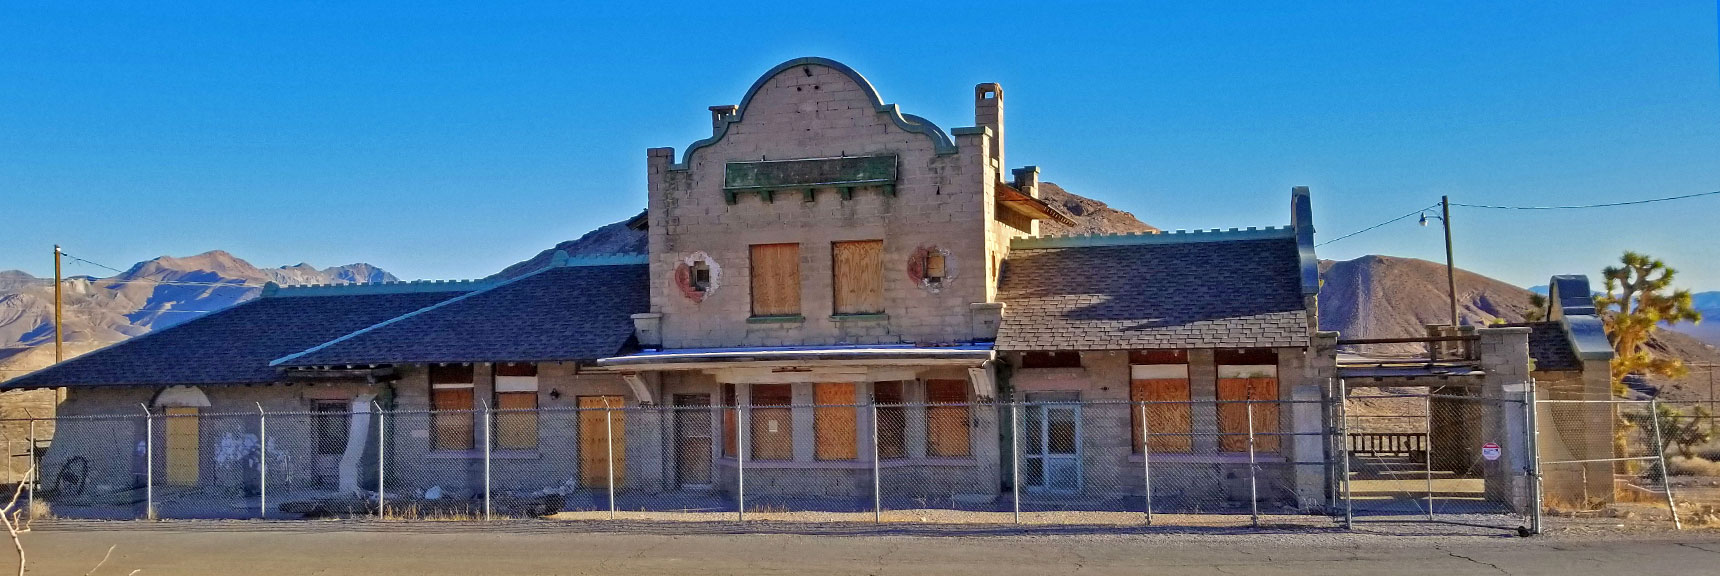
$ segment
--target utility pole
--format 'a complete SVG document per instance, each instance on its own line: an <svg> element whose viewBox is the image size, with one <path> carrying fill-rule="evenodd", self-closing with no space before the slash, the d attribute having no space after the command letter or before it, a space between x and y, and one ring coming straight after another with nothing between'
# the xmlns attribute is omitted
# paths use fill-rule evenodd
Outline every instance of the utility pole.
<svg viewBox="0 0 1720 576"><path fill-rule="evenodd" d="M54 332L55 354L56 365L64 360L63 345L62 320L63 316L62 293L61 248L57 243L54 247Z"/></svg>
<svg viewBox="0 0 1720 576"><path fill-rule="evenodd" d="M1448 282L1448 288L1450 296L1450 302L1451 322L1454 330L1460 325L1457 302L1457 295L1455 285L1455 270L1453 262L1452 236L1450 219L1449 200L1448 196L1442 195L1441 205L1442 209L1441 221L1444 227Z"/></svg>
<svg viewBox="0 0 1720 576"><path fill-rule="evenodd" d="M1451 325L1454 331L1460 323L1455 282L1455 269L1453 260L1452 237L1450 219L1450 209L1449 197L1442 195L1440 205L1442 211L1440 216L1430 217L1441 220L1444 229ZM1424 211L1419 220L1420 225L1425 227L1430 218Z"/></svg>

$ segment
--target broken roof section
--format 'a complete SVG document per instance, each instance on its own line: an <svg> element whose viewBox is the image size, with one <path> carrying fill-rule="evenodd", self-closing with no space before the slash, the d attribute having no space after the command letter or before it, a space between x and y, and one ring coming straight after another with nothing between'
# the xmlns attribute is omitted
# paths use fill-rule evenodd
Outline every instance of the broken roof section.
<svg viewBox="0 0 1720 576"><path fill-rule="evenodd" d="M1287 227L1248 230L1029 239L1015 241L1000 282L998 298L1008 305L996 342L997 350L1107 350L1220 347L1283 347L1308 345L1310 334L1310 318L1299 271L1302 265L1296 229Z"/></svg>
<svg viewBox="0 0 1720 576"><path fill-rule="evenodd" d="M266 288L262 297L86 354L5 383L4 389L64 387L249 384L282 381L281 375L269 365L272 359L310 347L350 332L463 295L487 284L466 282L412 282L398 283Z"/></svg>
<svg viewBox="0 0 1720 576"><path fill-rule="evenodd" d="M648 270L642 254L571 259L562 253L549 268L388 320L271 362L271 366L297 368L457 362L523 362L592 360L619 354L633 336L632 314L649 310Z"/></svg>

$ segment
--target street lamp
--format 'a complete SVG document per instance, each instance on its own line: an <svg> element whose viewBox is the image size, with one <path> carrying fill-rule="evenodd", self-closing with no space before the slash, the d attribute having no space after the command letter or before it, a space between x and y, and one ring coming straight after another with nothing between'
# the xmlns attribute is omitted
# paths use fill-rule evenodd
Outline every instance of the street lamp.
<svg viewBox="0 0 1720 576"><path fill-rule="evenodd" d="M1441 220L1444 229L1450 312L1452 325L1454 330L1460 323L1458 312L1457 299L1455 284L1455 270L1453 264L1453 257L1451 227L1449 216L1449 196L1442 196L1440 205L1442 210L1441 215L1431 216L1424 212L1420 215L1419 222L1420 226L1427 226L1430 218Z"/></svg>

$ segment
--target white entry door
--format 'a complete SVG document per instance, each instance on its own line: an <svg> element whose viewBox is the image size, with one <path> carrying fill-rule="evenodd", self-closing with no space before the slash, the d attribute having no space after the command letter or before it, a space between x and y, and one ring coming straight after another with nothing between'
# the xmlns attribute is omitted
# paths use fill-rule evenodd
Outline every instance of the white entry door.
<svg viewBox="0 0 1720 576"><path fill-rule="evenodd" d="M1081 435L1081 410L1076 393L1065 393L1028 394L1022 425L1023 479L1025 486L1031 490L1047 492L1075 492L1081 488L1081 464L1080 457Z"/></svg>

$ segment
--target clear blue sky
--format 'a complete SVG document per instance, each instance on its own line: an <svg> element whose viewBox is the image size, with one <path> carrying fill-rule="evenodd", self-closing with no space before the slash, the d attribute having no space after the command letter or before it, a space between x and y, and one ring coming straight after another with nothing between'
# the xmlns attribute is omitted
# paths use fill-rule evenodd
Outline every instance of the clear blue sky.
<svg viewBox="0 0 1720 576"><path fill-rule="evenodd" d="M972 124L971 86L993 80L1006 87L1008 162L1042 166L1043 177L1170 229L1284 224L1290 186L1312 186L1320 235L1326 240L1432 203L1442 194L1470 203L1577 204L1720 190L1720 62L1715 1L1628 3L1370 3L1213 9L1212 5L982 3L966 6L869 2L780 5L649 2L617 9L475 3L357 7L292 3L270 8L123 3L75 8L51 2L7 3L0 16L0 266L49 275L51 244L107 265L222 248L259 265L373 263L406 278L481 277L594 227L635 214L645 203L645 148L685 145L709 132L707 105L734 104L759 73L788 58L813 55L842 60L870 78L886 100L948 128ZM1648 251L1681 268L1687 286L1720 290L1720 196L1648 207L1542 214L1459 210L1455 216L1459 265L1527 286L1556 273L1595 272L1627 248ZM1345 259L1372 253L1442 259L1441 234L1408 221L1322 248L1321 257ZM69 273L106 273L73 265Z"/></svg>

